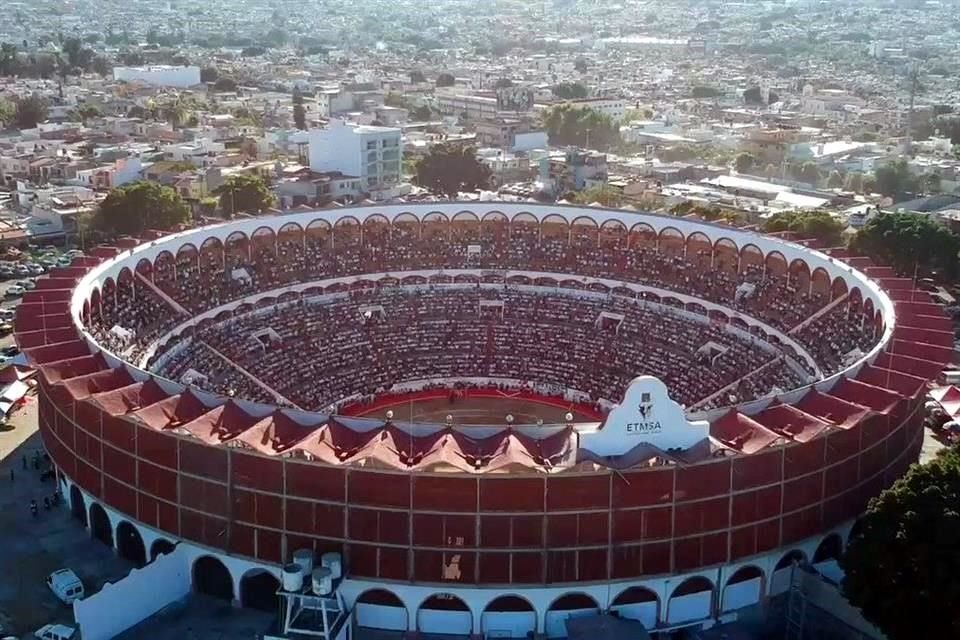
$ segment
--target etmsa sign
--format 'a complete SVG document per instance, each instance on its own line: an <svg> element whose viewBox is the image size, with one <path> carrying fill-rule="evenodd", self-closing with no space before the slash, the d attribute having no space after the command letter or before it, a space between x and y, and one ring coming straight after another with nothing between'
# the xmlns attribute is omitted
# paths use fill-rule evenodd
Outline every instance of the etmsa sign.
<svg viewBox="0 0 960 640"><path fill-rule="evenodd" d="M612 409L603 424L594 432L581 432L581 446L598 455L607 456L623 455L641 443L648 443L664 450L690 448L709 436L709 423L705 421L688 421L681 406L670 398L666 386L657 378L650 376L642 376L632 380L625 393L623 402Z"/></svg>

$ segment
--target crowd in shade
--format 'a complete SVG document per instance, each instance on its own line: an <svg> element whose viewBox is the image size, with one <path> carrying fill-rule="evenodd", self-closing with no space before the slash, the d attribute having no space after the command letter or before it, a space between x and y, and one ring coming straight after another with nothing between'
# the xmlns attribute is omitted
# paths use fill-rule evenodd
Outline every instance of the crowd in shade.
<svg viewBox="0 0 960 640"><path fill-rule="evenodd" d="M275 402L279 396L304 409L325 408L352 395L373 393L404 381L440 377L489 376L553 383L582 391L594 399L619 400L627 382L638 374L663 378L677 401L700 410L771 395L806 383L814 372L802 358L776 340L759 345L759 339L670 311L664 306L595 291L555 290L552 296L524 292L499 276L500 287L464 291L443 285L455 281L450 275L431 278L432 286L411 294L403 272L484 269L488 284L508 269L554 274L554 286L567 275L603 278L661 288L734 308L784 332L798 328L792 337L813 355L824 376L840 369L851 352L868 349L875 340L873 322L864 322L858 300L823 309L831 300L830 291L815 291L807 278L711 251L605 242L566 233L553 235L530 228L491 225L472 237L396 224L347 234L284 234L266 241L213 242L159 257L151 272L121 280L91 303L87 323L100 343L135 362L148 354L158 338L188 319L162 298L168 296L193 315L246 296L291 285L369 273L393 274L397 279L368 291L322 300L311 289L294 296L298 302L255 314L249 311L202 329L191 340L182 340L157 371L178 380L189 370L191 380L212 390L253 400ZM142 280L151 279L160 294Z"/></svg>

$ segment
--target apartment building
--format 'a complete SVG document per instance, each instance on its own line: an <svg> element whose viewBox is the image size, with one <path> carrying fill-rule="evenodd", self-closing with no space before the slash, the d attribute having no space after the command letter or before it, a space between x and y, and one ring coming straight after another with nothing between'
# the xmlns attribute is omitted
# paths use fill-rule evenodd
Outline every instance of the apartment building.
<svg viewBox="0 0 960 640"><path fill-rule="evenodd" d="M337 172L347 176L355 176L360 178L362 188L374 195L399 183L401 174L402 158L401 133L399 128L362 125L351 125L339 120L332 120L326 128L310 130L309 135L309 164L311 171L318 173Z"/></svg>

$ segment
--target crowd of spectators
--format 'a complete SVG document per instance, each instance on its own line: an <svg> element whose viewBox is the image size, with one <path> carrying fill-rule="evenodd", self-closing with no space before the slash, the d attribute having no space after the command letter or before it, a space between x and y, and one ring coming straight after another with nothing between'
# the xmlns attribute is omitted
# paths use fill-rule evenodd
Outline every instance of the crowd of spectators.
<svg viewBox="0 0 960 640"><path fill-rule="evenodd" d="M640 246L625 250L616 245L599 245L546 236L520 229L508 234L490 233L456 242L436 236L420 237L397 224L388 239L384 234L366 233L363 243L339 240L331 249L329 239L309 235L277 240L276 244L244 241L216 249L186 252L156 268L156 283L189 310L196 312L260 291L333 277L424 269L480 268L494 270L518 269L605 278L659 287L737 308L763 319L783 331L791 328L829 302L828 297L801 287L797 278L769 273L755 264L739 270L705 267L702 255L684 256L681 251L660 250L653 246ZM738 288L746 282L754 293L738 296Z"/></svg>
<svg viewBox="0 0 960 640"><path fill-rule="evenodd" d="M221 356L194 356L194 351L210 354L209 346L244 370L252 371L295 405L305 409L322 409L357 394L387 393L397 383L440 378L494 377L557 385L586 393L593 400L619 401L629 381L642 373L662 378L678 403L692 404L730 386L737 401L751 399L770 390L741 387L733 384L763 365L772 364L766 383L794 387L802 383L801 376L784 362L782 356L720 327L628 300L582 294L540 293L510 288L436 287L427 289L383 290L279 305L265 312L246 314L200 330L184 348L158 368L158 373L177 379L190 369L203 375L209 389L229 395L262 397L262 390L246 376L225 370ZM748 398L737 395L746 392L755 394Z"/></svg>
<svg viewBox="0 0 960 640"><path fill-rule="evenodd" d="M783 358L731 339L732 333L639 307L636 303L610 295L602 304L565 297L520 299L517 291L498 291L505 304L480 307L476 298L488 294L484 288L467 300L461 295L423 294L357 321L357 299L335 304L302 304L296 312L276 310L267 316L241 318L202 333L203 339L170 360L163 370L175 378L190 368L202 374L212 389L257 400L274 401L270 393L236 368L248 366L297 406L315 408L408 379L477 375L527 377L577 388L596 398L618 399L627 380L643 372L662 378L679 401L708 409L806 383ZM874 338L871 326L863 327L859 309L845 303L816 318L831 296L811 290L808 279L751 264L740 265L702 250L685 253L682 248L644 244L625 249L621 242L598 242L596 237L541 232L535 225L485 225L473 234L458 234L447 225L426 225L421 232L413 225L371 226L331 240L329 235L282 235L277 239L209 245L156 263L151 277L156 286L194 315L254 293L334 277L419 270L479 268L495 273L510 269L596 277L652 286L733 307L785 332L811 319L794 335L828 374L839 369L852 349L867 350ZM144 282L128 278L91 308L88 325L102 345L129 359L138 361L158 338L185 319ZM258 330L268 326L282 338L276 343L237 339ZM595 324L600 311L623 315L623 321Z"/></svg>

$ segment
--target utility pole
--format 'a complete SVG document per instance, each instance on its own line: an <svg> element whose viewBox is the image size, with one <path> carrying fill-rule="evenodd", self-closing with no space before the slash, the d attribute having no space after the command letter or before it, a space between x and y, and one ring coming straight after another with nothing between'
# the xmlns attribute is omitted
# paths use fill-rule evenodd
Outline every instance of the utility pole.
<svg viewBox="0 0 960 640"><path fill-rule="evenodd" d="M911 72L911 82L909 98L909 105L907 117L905 143L905 152L909 155L912 145L912 132L916 93L918 88L919 60L912 65Z"/></svg>

